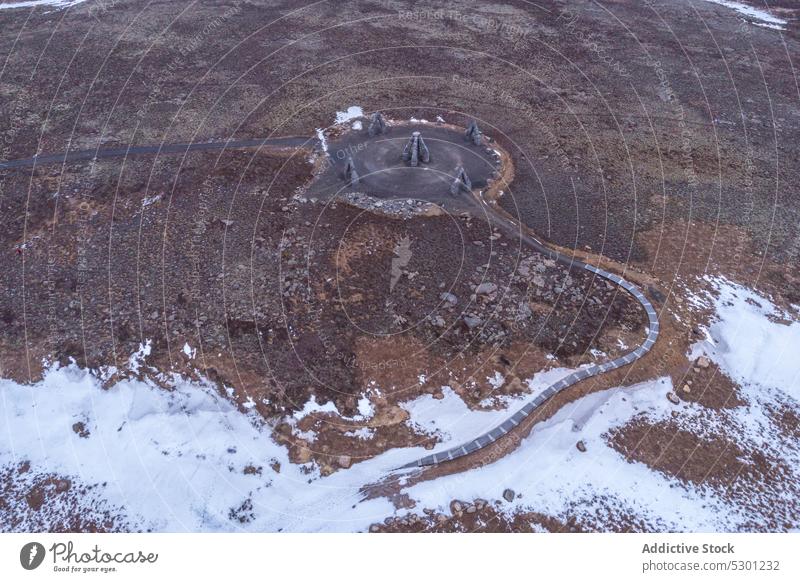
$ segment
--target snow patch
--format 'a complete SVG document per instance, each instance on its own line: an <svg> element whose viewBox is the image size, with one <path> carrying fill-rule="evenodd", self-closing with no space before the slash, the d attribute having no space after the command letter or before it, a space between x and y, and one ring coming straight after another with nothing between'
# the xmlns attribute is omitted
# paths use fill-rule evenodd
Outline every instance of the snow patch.
<svg viewBox="0 0 800 582"><path fill-rule="evenodd" d="M196 356L196 348L194 349L187 343L185 343L182 350L184 354L185 355L190 359L194 359Z"/></svg>
<svg viewBox="0 0 800 582"><path fill-rule="evenodd" d="M328 152L328 146L327 139L325 135L324 130L320 128L316 128L316 134L323 152Z"/></svg>
<svg viewBox="0 0 800 582"><path fill-rule="evenodd" d="M336 116L335 123L340 124L345 123L351 120L359 118L364 116L363 109L358 106L350 106L344 111L337 111Z"/></svg>
<svg viewBox="0 0 800 582"><path fill-rule="evenodd" d="M332 400L323 405L318 404L316 400L316 396L312 395L308 401L304 404L304 408L294 413L293 418L296 420L300 420L313 413L330 413L340 415L336 406Z"/></svg>
<svg viewBox="0 0 800 582"><path fill-rule="evenodd" d="M367 420L373 417L375 412L375 409L369 398L366 396L362 396L364 397L360 398L357 405L358 409L358 415L352 418L356 420Z"/></svg>
<svg viewBox="0 0 800 582"><path fill-rule="evenodd" d="M23 8L31 8L41 6L49 6L58 9L64 9L84 2L87 0L30 0L26 1L5 3L0 3L0 10Z"/></svg>
<svg viewBox="0 0 800 582"><path fill-rule="evenodd" d="M742 3L729 0L706 0L704 1L723 6L731 9L751 20L753 24L764 27L779 30L786 30L785 26L787 21L772 15L768 12Z"/></svg>
<svg viewBox="0 0 800 582"><path fill-rule="evenodd" d="M101 493L111 507L125 507L125 518L135 528L151 528L155 531L360 531L394 511L386 499L365 500L361 487L378 479L392 469L424 453L422 448L394 451L326 477L290 462L286 450L271 439L271 428L253 413L244 413L218 393L210 381L188 382L172 376L172 390L164 390L146 381L124 380L105 390L94 375L73 365L48 369L40 382L27 386L0 379L0 467L30 461L30 472L53 472L89 485L108 483ZM80 419L91 434L83 439L73 432L72 425ZM264 467L260 475L244 473L247 466ZM281 463L280 474L268 468L275 462Z"/></svg>
<svg viewBox="0 0 800 582"><path fill-rule="evenodd" d="M747 288L732 282L723 277L706 277L705 280L711 284L716 296L707 295L715 310L715 318L708 329L703 329L707 339L694 345L689 356L693 358L704 353L741 384L758 386L763 390L778 390L800 402L800 360L797 356L800 352L800 324L791 313L780 310L767 298Z"/></svg>
<svg viewBox="0 0 800 582"><path fill-rule="evenodd" d="M152 347L151 346L151 339L147 339L144 344L140 343L139 345L139 349L130 356L128 362L128 367L135 375L139 372L141 365L145 363L145 358L151 354Z"/></svg>

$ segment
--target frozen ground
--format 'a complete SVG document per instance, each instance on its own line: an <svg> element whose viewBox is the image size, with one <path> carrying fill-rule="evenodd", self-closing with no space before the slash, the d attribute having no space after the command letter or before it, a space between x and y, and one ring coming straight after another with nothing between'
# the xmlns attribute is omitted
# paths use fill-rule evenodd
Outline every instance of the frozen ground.
<svg viewBox="0 0 800 582"><path fill-rule="evenodd" d="M292 465L285 449L272 440L269 429L254 415L241 412L208 384L166 378L175 387L170 392L144 381L122 381L105 390L96 375L74 366L50 369L42 381L32 386L0 381L0 465L3 475L27 462L31 465L23 480L50 473L71 480L73 488L97 485L76 507L88 516L114 510L127 528L165 530L343 531L364 530L388 516L407 514L382 498L365 501L360 488L381 479L398 466L428 452L420 448L396 449L323 478L313 465ZM608 444L608 432L638 418L653 423L678 416L681 426L698 434L724 434L744 449L756 447L777 456L788 469L785 503L798 503L791 495L800 480L800 455L797 442L781 433L770 411L782 406L800 409L800 327L796 313L781 312L764 297L724 279L706 279L709 292L694 296L695 305L710 307L716 312L705 341L693 346L691 358L704 353L740 384L745 405L713 414L694 403L671 404L664 396L673 388L668 377L592 394L570 404L538 426L516 451L486 467L409 486L405 492L417 503L413 513L428 507L447 514L452 499L486 498L510 518L517 512L532 511L556 517L572 515L591 528L606 529L627 515L650 529L704 531L760 528L776 493L748 492L748 502L710 485L691 485L628 459ZM507 414L504 410L470 411L453 391L445 387L443 400L425 396L404 405L417 431L440 435L443 448L485 430ZM43 529L65 511L55 500L16 524L15 529ZM557 369L539 374L528 383L533 393L569 370ZM130 359L130 367L146 366L147 345ZM0 523L9 523L21 510L0 507ZM506 487L518 493L512 504L499 500ZM361 415L371 415L369 400L360 404ZM508 400L508 409L514 409L524 399ZM578 440L585 442L587 453L575 448Z"/></svg>

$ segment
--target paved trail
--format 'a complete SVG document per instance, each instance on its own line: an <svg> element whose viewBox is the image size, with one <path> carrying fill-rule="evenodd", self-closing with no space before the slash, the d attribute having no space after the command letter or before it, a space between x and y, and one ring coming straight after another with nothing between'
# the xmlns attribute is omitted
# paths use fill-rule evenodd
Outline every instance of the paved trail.
<svg viewBox="0 0 800 582"><path fill-rule="evenodd" d="M296 137L276 137L193 143L184 143L157 145L135 146L116 148L83 150L44 154L28 158L5 161L0 161L0 170L25 167L30 167L118 157L126 157L138 155L153 155L180 154L197 151L258 148L262 147L295 148L310 144L317 143L316 138Z"/></svg>
<svg viewBox="0 0 800 582"><path fill-rule="evenodd" d="M551 249L529 234L518 224L481 198L476 198L480 211L475 215L486 219L511 237L520 237L521 241L540 253L573 269L584 269L621 287L639 302L648 317L647 337L641 345L624 355L611 361L583 368L566 376L550 386L492 430L456 447L424 457L403 467L408 468L435 465L461 457L488 446L504 436L542 405L546 400L576 383L590 377L631 364L643 356L651 349L659 334L659 321L655 310L650 302L636 286L618 276ZM168 144L156 146L134 146L122 148L85 150L41 155L29 158L0 162L0 170L15 168L137 155L178 154L199 151L268 147L295 148L317 143L316 138L294 137L275 137L198 143Z"/></svg>
<svg viewBox="0 0 800 582"><path fill-rule="evenodd" d="M641 345L622 356L611 361L583 368L564 377L550 386L493 429L463 444L425 457L401 467L401 469L436 465L467 455L490 445L512 430L551 397L580 381L630 364L642 357L652 348L659 334L659 321L655 310L650 302L636 286L618 276L551 249L532 236L526 233L524 229L484 200L479 198L483 216L509 236L518 237L526 244L540 253L573 269L584 269L621 287L641 304L648 317L647 337Z"/></svg>

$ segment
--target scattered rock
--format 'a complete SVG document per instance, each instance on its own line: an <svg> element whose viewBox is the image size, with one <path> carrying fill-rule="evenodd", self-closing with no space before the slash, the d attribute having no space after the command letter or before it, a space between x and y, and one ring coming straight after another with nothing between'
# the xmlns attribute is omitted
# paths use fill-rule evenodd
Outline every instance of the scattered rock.
<svg viewBox="0 0 800 582"><path fill-rule="evenodd" d="M482 319L474 316L466 315L463 319L465 323L469 329L473 329L478 326L482 324Z"/></svg>
<svg viewBox="0 0 800 582"><path fill-rule="evenodd" d="M350 467L352 463L352 458L348 455L342 455L338 457L337 461L340 467L345 468L345 469Z"/></svg>
<svg viewBox="0 0 800 582"><path fill-rule="evenodd" d="M669 401L676 405L680 404L680 400L676 394L674 392L670 391L666 395Z"/></svg>
<svg viewBox="0 0 800 582"><path fill-rule="evenodd" d="M576 448L581 452L586 452L587 450L587 448L584 442L581 440L576 443Z"/></svg>
<svg viewBox="0 0 800 582"><path fill-rule="evenodd" d="M35 486L26 496L26 500L30 508L38 512L44 502L44 493L41 488Z"/></svg>
<svg viewBox="0 0 800 582"><path fill-rule="evenodd" d="M309 463L312 459L312 451L308 446L304 446L298 445L295 449L296 462L300 464Z"/></svg>
<svg viewBox="0 0 800 582"><path fill-rule="evenodd" d="M690 385L686 384L682 387L683 392L688 393L692 392L691 391Z"/></svg>
<svg viewBox="0 0 800 582"><path fill-rule="evenodd" d="M377 524L371 524L369 530L372 533L376 533L380 531L380 526Z"/></svg>
<svg viewBox="0 0 800 582"><path fill-rule="evenodd" d="M457 304L458 300L457 296L451 293L447 292L444 292L440 294L440 299L447 302L453 304Z"/></svg>
<svg viewBox="0 0 800 582"><path fill-rule="evenodd" d="M451 502L450 507L452 513L454 514L458 514L462 512L463 510L463 506L459 501L455 500Z"/></svg>
<svg viewBox="0 0 800 582"><path fill-rule="evenodd" d="M90 435L90 431L88 430L83 422L79 421L72 425L72 429L78 436L82 438L86 438Z"/></svg>
<svg viewBox="0 0 800 582"><path fill-rule="evenodd" d="M494 293L497 289L497 285L493 283L489 282L485 282L476 287L475 292L478 295L482 295L480 294L486 295Z"/></svg>
<svg viewBox="0 0 800 582"><path fill-rule="evenodd" d="M511 489L505 489L503 493L503 497L507 502L511 502L514 500L515 496L515 492Z"/></svg>
<svg viewBox="0 0 800 582"><path fill-rule="evenodd" d="M701 368L708 368L710 364L710 360L705 356L700 356L696 361L697 366Z"/></svg>

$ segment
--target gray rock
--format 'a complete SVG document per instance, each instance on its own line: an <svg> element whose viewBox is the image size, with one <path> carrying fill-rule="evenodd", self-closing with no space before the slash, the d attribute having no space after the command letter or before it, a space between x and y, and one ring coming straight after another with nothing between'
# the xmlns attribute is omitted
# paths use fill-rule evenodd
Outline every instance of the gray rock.
<svg viewBox="0 0 800 582"><path fill-rule="evenodd" d="M371 137L381 134L385 133L386 129L386 124L384 118L380 112L376 112L372 114L372 115L370 124L368 128L368 135Z"/></svg>
<svg viewBox="0 0 800 582"><path fill-rule="evenodd" d="M507 502L511 502L514 500L515 496L515 492L511 489L505 489L503 493L503 497Z"/></svg>
<svg viewBox="0 0 800 582"><path fill-rule="evenodd" d="M491 294L497 291L497 285L493 283L489 282L484 282L475 289L475 293L479 295L482 294L486 295Z"/></svg>
<svg viewBox="0 0 800 582"><path fill-rule="evenodd" d="M456 195L462 192L470 192L472 188L472 184L463 167L458 167L456 170L455 178L451 185L450 189L451 195Z"/></svg>
<svg viewBox="0 0 800 582"><path fill-rule="evenodd" d="M474 145L479 146L482 144L482 135L475 120L471 120L465 131L465 137L473 143Z"/></svg>
<svg viewBox="0 0 800 582"><path fill-rule="evenodd" d="M444 292L440 294L440 299L447 302L452 304L456 304L458 301L458 297L453 294L448 292Z"/></svg>
<svg viewBox="0 0 800 582"><path fill-rule="evenodd" d="M352 187L358 184L360 178L355 168L355 165L352 156L348 156L345 167L344 174L345 180L347 180Z"/></svg>
<svg viewBox="0 0 800 582"><path fill-rule="evenodd" d="M419 131L414 131L412 135L404 149L402 155L403 160L410 163L411 167L416 167L420 162L425 163L430 163L430 153Z"/></svg>
<svg viewBox="0 0 800 582"><path fill-rule="evenodd" d="M478 326L482 324L482 319L474 316L466 315L463 319L465 323L469 329L473 329Z"/></svg>

